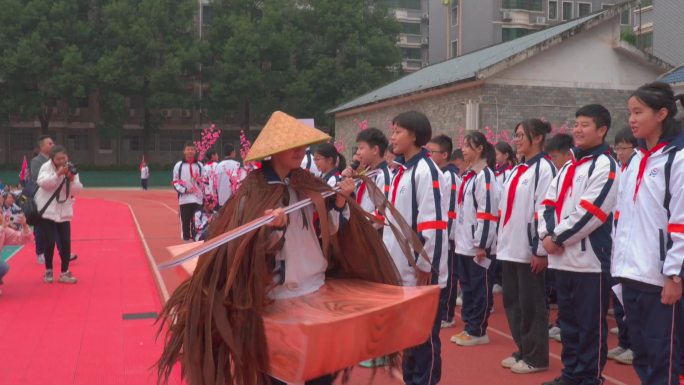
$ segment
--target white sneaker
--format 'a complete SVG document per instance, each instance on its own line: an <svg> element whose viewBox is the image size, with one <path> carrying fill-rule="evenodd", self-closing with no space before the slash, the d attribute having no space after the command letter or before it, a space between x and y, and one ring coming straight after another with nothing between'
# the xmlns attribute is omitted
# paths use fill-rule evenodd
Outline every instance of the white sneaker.
<svg viewBox="0 0 684 385"><path fill-rule="evenodd" d="M549 329L549 338L552 339L557 340L555 341L561 342L561 330L559 327L555 326Z"/></svg>
<svg viewBox="0 0 684 385"><path fill-rule="evenodd" d="M515 357L511 356L501 361L501 366L508 369L512 368L512 367L518 363L518 361Z"/></svg>
<svg viewBox="0 0 684 385"><path fill-rule="evenodd" d="M633 365L634 353L631 349L626 349L623 353L613 358L616 362L626 365Z"/></svg>
<svg viewBox="0 0 684 385"><path fill-rule="evenodd" d="M462 307L463 303L463 299L462 295L459 295L456 300L456 306L458 307Z"/></svg>
<svg viewBox="0 0 684 385"><path fill-rule="evenodd" d="M445 320L441 321L441 328L451 328L455 327L456 320L448 321L443 321Z"/></svg>
<svg viewBox="0 0 684 385"><path fill-rule="evenodd" d="M531 366L522 360L520 360L512 367L511 368L511 372L518 374L527 374L545 371L548 370L548 367L539 368Z"/></svg>
<svg viewBox="0 0 684 385"><path fill-rule="evenodd" d="M492 293L494 294L498 294L502 293L503 289L503 287L502 286L498 284L494 284L493 286Z"/></svg>
<svg viewBox="0 0 684 385"><path fill-rule="evenodd" d="M615 334L615 335L619 334L619 329L620 328L614 327L609 330L609 331L611 334Z"/></svg>
<svg viewBox="0 0 684 385"><path fill-rule="evenodd" d="M460 346L473 346L489 344L489 338L487 334L480 337L472 336L467 333L468 332L463 332L463 333L456 335L451 338L451 342L453 342Z"/></svg>
<svg viewBox="0 0 684 385"><path fill-rule="evenodd" d="M607 357L609 359L614 359L618 356L624 353L628 349L625 349L619 346L616 346L618 347L608 350Z"/></svg>
<svg viewBox="0 0 684 385"><path fill-rule="evenodd" d="M43 265L45 264L45 261L44 254L40 254L38 255L37 256L37 263Z"/></svg>

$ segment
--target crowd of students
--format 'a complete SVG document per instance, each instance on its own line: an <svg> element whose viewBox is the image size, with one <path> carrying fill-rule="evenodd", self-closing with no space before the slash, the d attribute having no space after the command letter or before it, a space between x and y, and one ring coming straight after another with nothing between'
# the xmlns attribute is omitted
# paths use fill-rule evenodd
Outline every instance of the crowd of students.
<svg viewBox="0 0 684 385"><path fill-rule="evenodd" d="M434 136L428 117L412 110L395 116L389 141L378 129L369 128L359 132L355 157L363 169L382 169L376 183L420 238L429 259L415 254L418 271L405 262L393 231L383 231L383 241L393 257L404 285L435 284L442 288L440 306L431 336L425 343L404 352L403 372L405 384L437 384L441 375L439 328L456 327L455 312L458 287L462 296L462 330L450 340L463 347L489 344L487 329L495 284L502 284L503 305L517 350L500 364L517 375L545 371L549 368L549 337L562 341L562 373L544 385L590 385L603 383L602 371L608 358L633 366L643 384L679 385L684 346L681 303L684 250L684 160L684 134L676 118L678 101L684 104L684 96L675 96L670 86L656 82L637 89L628 100L629 126L617 133L613 148L605 141L612 124L610 112L598 103L578 108L572 135L559 134L549 138L551 126L538 119L523 120L514 129L513 147L503 142L492 144L479 132L467 132L460 149L454 151L451 139L445 135ZM313 149L313 158L325 181L333 186L346 174L341 157L330 144ZM611 298L619 332L619 347L607 349L607 315ZM355 192L363 209L378 215L362 184ZM558 307L557 320L549 321L550 307ZM388 150L396 158L389 164L383 161ZM372 360L363 366L383 365L384 360Z"/></svg>

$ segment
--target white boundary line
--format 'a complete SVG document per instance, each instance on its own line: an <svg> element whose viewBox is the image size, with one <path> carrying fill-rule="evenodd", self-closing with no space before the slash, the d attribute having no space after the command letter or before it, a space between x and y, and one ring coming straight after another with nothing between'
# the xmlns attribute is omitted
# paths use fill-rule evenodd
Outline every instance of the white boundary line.
<svg viewBox="0 0 684 385"><path fill-rule="evenodd" d="M19 247L5 259L5 262L7 262L15 255L24 248L24 245L19 245ZM13 245L9 245L7 246L11 246Z"/></svg>

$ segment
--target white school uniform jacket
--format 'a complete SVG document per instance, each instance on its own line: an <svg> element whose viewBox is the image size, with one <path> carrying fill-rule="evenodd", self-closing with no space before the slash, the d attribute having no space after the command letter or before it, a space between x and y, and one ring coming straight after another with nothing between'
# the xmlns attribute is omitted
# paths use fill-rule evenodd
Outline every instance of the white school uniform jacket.
<svg viewBox="0 0 684 385"><path fill-rule="evenodd" d="M657 286L663 286L666 278L673 275L684 276L682 269L684 258L684 150L684 134L680 134L656 150L646 160L644 151L638 151L620 178L619 195L616 213L618 217L611 272L614 277L627 279ZM643 162L643 174L636 194L639 171Z"/></svg>
<svg viewBox="0 0 684 385"><path fill-rule="evenodd" d="M302 161L301 167L306 170L307 170L316 176L321 176L320 172L317 168L315 164L313 154L310 148L307 148L305 155Z"/></svg>
<svg viewBox="0 0 684 385"><path fill-rule="evenodd" d="M141 179L149 179L150 175L149 167L148 166L144 166L140 168L141 175Z"/></svg>
<svg viewBox="0 0 684 385"><path fill-rule="evenodd" d="M459 189L461 182L457 167L449 162L442 170L446 181L442 188L442 201L444 208L443 210L447 213L448 228L447 232L449 241L454 241L453 225L456 218L456 213L458 189Z"/></svg>
<svg viewBox="0 0 684 385"><path fill-rule="evenodd" d="M457 254L475 257L477 247L491 250L496 244L496 236L499 204L500 188L495 178L495 174L490 168L486 166L486 162L483 160L467 170L463 177L457 200L457 218L454 227L455 250Z"/></svg>
<svg viewBox="0 0 684 385"><path fill-rule="evenodd" d="M495 171L495 173L496 179L500 186L504 185L505 181L509 179L511 174L512 174L513 166L507 163L502 166L498 166Z"/></svg>
<svg viewBox="0 0 684 385"><path fill-rule="evenodd" d="M226 159L217 164L216 171L217 188L218 202L220 206L223 206L228 199L236 192L240 182L247 176L247 171L243 169L238 161L231 159Z"/></svg>
<svg viewBox="0 0 684 385"><path fill-rule="evenodd" d="M548 188L557 172L556 168L543 152L513 168L503 186L500 203L500 211L499 226L497 238L497 260L521 263L530 263L533 255L540 256L548 255L539 241L537 212L543 209L542 202L546 195ZM510 200L512 208L508 206ZM520 171L520 176L516 178Z"/></svg>
<svg viewBox="0 0 684 385"><path fill-rule="evenodd" d="M443 288L446 284L448 272L447 267L448 252L447 215L443 206L441 188L446 183L443 173L429 157L426 150L422 149L419 153L409 160L402 163L393 177L390 189L390 200L406 221L418 235L423 244L429 260L414 252L414 256L418 269L425 272L433 271L432 284L438 284ZM416 286L416 274L399 245L392 231L383 231L383 240L401 275L404 286ZM387 211L387 221L392 222L394 217Z"/></svg>
<svg viewBox="0 0 684 385"><path fill-rule="evenodd" d="M613 221L612 216L616 206L618 170L617 163L608 153L609 147L605 144L586 151L572 149L573 159L565 164L551 183L544 201L544 209L538 212L539 224L538 229L539 239L543 240L547 235L555 234L556 241L564 246L564 254L549 254L549 268L573 272L606 273L610 272L610 259L612 244L611 236ZM571 187L564 198L559 197L565 177L572 169L575 164L575 169Z"/></svg>
<svg viewBox="0 0 684 385"><path fill-rule="evenodd" d="M337 168L334 168L334 169L323 175L322 178L330 187L335 187L341 180L341 175Z"/></svg>
<svg viewBox="0 0 684 385"><path fill-rule="evenodd" d="M68 222L72 220L73 214L73 203L72 195L83 189L78 173L71 182L66 182L62 187L59 193L53 201L48 205L43 214L42 217L58 223ZM41 167L38 175L37 182L39 187L34 197L35 202L38 210L42 210L46 205L50 198L59 188L65 176L57 174L57 170L52 161L47 161ZM67 192L67 183L69 184L69 189Z"/></svg>
<svg viewBox="0 0 684 385"><path fill-rule="evenodd" d="M274 230L275 236L284 237L284 242L282 247L276 255L275 280L275 287L268 294L273 299L279 299L296 297L316 292L325 282L325 275L328 265L323 253L313 224L315 209L311 205L288 214L288 224L284 232ZM331 234L335 234L338 230L349 218L349 209L347 205L343 210L337 210L333 205L328 214ZM288 179L281 180L269 165L265 163L263 169L268 184L289 184ZM301 199L292 188L288 186L289 200L288 204L292 205Z"/></svg>
<svg viewBox="0 0 684 385"><path fill-rule="evenodd" d="M389 199L389 195L391 179L391 173L386 162L382 161L376 168L376 170L380 170L379 174L375 176L374 181L377 188L385 194L385 198ZM366 212L375 214L376 216L380 216L376 211L375 205L372 200L364 183L361 183L356 190L356 199L359 204Z"/></svg>
<svg viewBox="0 0 684 385"><path fill-rule="evenodd" d="M173 170L173 178L172 185L177 192L180 205L193 203L202 204L203 200L204 185L202 181L203 176L203 167L202 163L198 162L189 163L183 160L176 163Z"/></svg>

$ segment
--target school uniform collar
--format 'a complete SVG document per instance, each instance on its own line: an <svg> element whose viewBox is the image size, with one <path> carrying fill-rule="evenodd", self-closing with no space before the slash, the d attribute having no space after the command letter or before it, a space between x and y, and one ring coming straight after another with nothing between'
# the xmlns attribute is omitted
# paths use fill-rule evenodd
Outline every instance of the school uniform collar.
<svg viewBox="0 0 684 385"><path fill-rule="evenodd" d="M597 157L603 154L608 154L610 150L608 145L604 143L586 150L583 150L577 147L571 149L573 156L576 161L588 157Z"/></svg>
<svg viewBox="0 0 684 385"><path fill-rule="evenodd" d="M668 152L673 149L680 150L684 148L684 132L674 136L666 137L661 137L658 142L658 144L665 142L669 143L664 147L662 151L663 153ZM648 151L646 142L642 139L637 139L637 149L639 150Z"/></svg>
<svg viewBox="0 0 684 385"><path fill-rule="evenodd" d="M289 181L289 177L286 177L284 181L280 178L273 168L270 161L262 163L262 169L264 173L266 180L268 184L277 184L288 185Z"/></svg>
<svg viewBox="0 0 684 385"><path fill-rule="evenodd" d="M480 159L480 160L468 168L477 174L478 173L488 167L487 162L485 159Z"/></svg>
<svg viewBox="0 0 684 385"><path fill-rule="evenodd" d="M447 163L447 164L444 168L440 169L444 172L452 172L457 174L458 176L459 171L458 167L455 165L451 163Z"/></svg>
<svg viewBox="0 0 684 385"><path fill-rule="evenodd" d="M331 177L336 176L339 172L337 168L333 168L332 170L327 173L323 176L323 180L328 181Z"/></svg>
<svg viewBox="0 0 684 385"><path fill-rule="evenodd" d="M523 158L522 161L522 162L528 166L531 166L538 162L543 158L547 157L548 155L544 152L540 152L540 153L532 157L528 160L527 160Z"/></svg>
<svg viewBox="0 0 684 385"><path fill-rule="evenodd" d="M386 161L384 160L380 162L374 169L375 170L381 169L388 168L388 165Z"/></svg>
<svg viewBox="0 0 684 385"><path fill-rule="evenodd" d="M428 152L425 148L421 148L419 152L410 159L406 160L403 155L396 158L396 162L400 164L404 169L408 169L414 167L420 160L428 158Z"/></svg>

